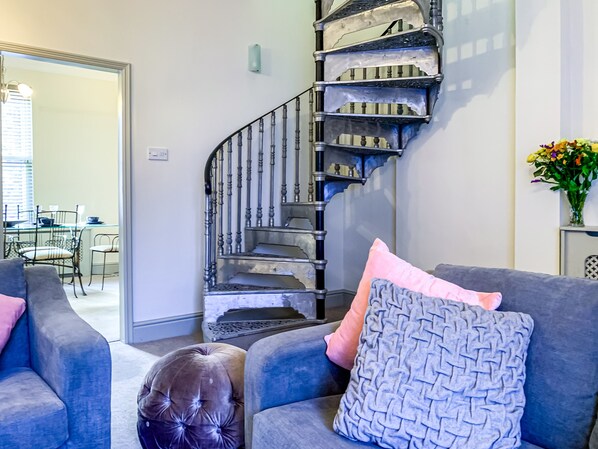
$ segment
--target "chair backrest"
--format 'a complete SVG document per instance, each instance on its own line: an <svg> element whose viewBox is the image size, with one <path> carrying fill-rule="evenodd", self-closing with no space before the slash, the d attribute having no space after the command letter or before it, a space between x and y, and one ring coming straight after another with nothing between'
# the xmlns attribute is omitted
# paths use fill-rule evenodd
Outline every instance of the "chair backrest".
<svg viewBox="0 0 598 449"><path fill-rule="evenodd" d="M105 245L110 247L109 250L111 252L119 252L119 233L99 233L94 236L93 246L100 246Z"/></svg>
<svg viewBox="0 0 598 449"><path fill-rule="evenodd" d="M64 258L64 250L74 253L78 252L80 244L79 219L79 214L77 209L73 210L61 210L55 211L43 210L38 206L36 212L36 217L35 221L36 225L35 234L34 254L33 259L36 260L38 252L43 251L45 255L46 260L60 259Z"/></svg>

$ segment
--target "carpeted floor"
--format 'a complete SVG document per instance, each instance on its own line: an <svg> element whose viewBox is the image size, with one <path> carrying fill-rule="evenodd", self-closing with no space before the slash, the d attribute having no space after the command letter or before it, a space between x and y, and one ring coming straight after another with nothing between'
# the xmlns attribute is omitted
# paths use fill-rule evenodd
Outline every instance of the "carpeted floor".
<svg viewBox="0 0 598 449"><path fill-rule="evenodd" d="M119 287L118 277L106 278L104 291L100 290L101 284L100 278L89 287L87 285L88 279L84 279L84 286L88 296L82 296L77 286L78 298L74 298L72 285L65 285L65 291L74 310L109 341L112 359L112 449L141 449L137 435L137 394L145 375L153 364L162 356L176 349L203 342L202 333L131 345L127 345L119 341ZM327 310L327 316L330 322L342 318L347 309L342 307ZM242 337L228 343L247 349L257 337Z"/></svg>

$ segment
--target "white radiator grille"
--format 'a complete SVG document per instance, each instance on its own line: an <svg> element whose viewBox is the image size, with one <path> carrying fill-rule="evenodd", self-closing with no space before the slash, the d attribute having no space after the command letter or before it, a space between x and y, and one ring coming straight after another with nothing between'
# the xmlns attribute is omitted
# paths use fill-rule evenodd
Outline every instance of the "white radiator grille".
<svg viewBox="0 0 598 449"><path fill-rule="evenodd" d="M589 279L598 280L598 255L591 255L586 258L585 262L584 271L584 277Z"/></svg>

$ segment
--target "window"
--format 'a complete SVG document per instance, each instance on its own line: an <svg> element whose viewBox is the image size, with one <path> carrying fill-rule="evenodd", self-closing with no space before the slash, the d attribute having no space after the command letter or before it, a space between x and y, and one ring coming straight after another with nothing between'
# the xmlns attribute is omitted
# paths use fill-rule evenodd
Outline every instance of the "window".
<svg viewBox="0 0 598 449"><path fill-rule="evenodd" d="M32 108L31 99L23 97L17 90L10 89L10 96L7 102L2 105L2 169L3 203L8 206L8 214L11 219L17 216L17 205L23 210L32 210L34 202L33 197L33 158L32 127Z"/></svg>

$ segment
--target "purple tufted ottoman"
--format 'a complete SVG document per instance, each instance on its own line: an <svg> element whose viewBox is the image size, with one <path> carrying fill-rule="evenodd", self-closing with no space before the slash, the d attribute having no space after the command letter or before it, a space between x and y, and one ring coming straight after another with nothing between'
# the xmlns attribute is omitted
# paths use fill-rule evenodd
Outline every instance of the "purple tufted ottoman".
<svg viewBox="0 0 598 449"><path fill-rule="evenodd" d="M147 374L138 395L138 436L144 449L182 449L209 448L236 449L244 446L244 367L246 351L228 344L214 343L203 343L176 350L166 355L156 362Z"/></svg>

